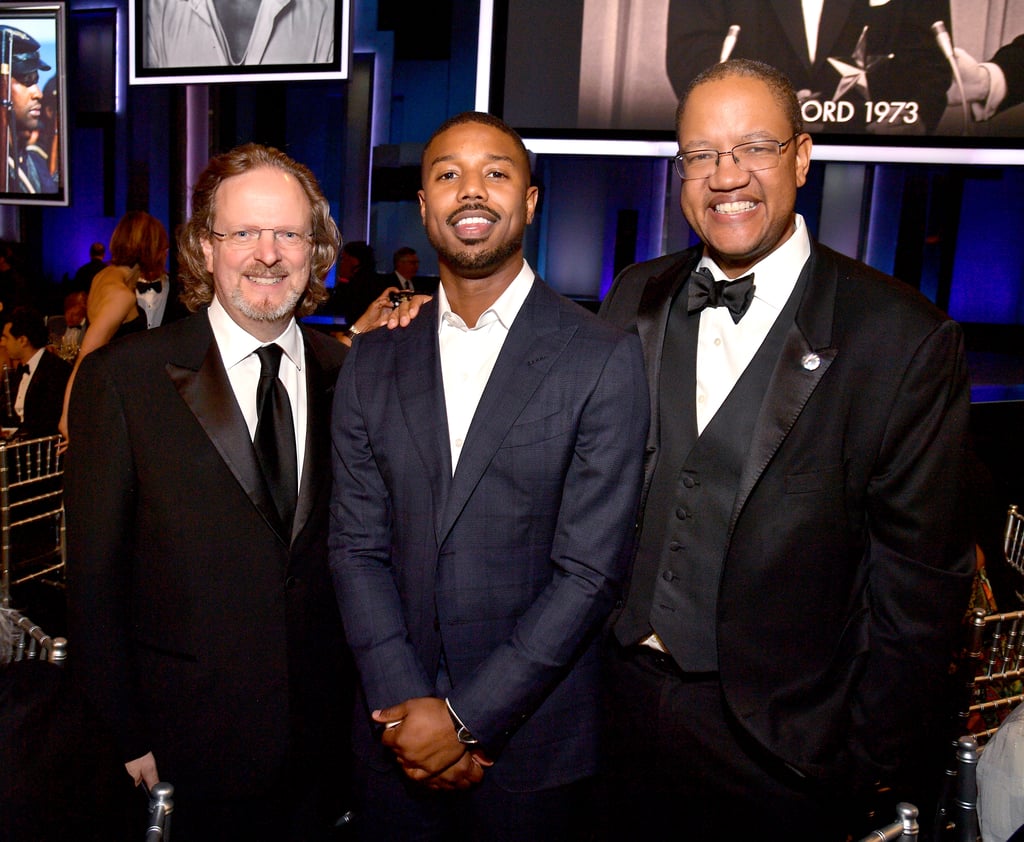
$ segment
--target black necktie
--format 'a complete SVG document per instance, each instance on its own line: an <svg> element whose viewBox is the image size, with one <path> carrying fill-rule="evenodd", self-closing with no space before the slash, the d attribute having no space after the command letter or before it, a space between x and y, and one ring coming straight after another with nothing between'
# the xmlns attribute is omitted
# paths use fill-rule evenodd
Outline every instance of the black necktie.
<svg viewBox="0 0 1024 842"><path fill-rule="evenodd" d="M294 426L289 398L284 385L278 377L282 351L280 346L272 344L260 348L255 352L262 364L257 393L258 420L254 443L258 458L286 532L290 533L296 505L297 487L297 474Z"/></svg>
<svg viewBox="0 0 1024 842"><path fill-rule="evenodd" d="M156 281L151 283L142 282L138 282L136 286L136 290L138 294L144 294L150 291L156 292L158 295L162 290L162 281Z"/></svg>
<svg viewBox="0 0 1024 842"><path fill-rule="evenodd" d="M725 281L715 281L710 271L705 267L692 272L689 281L688 312L693 313L708 307L726 306L729 310L734 323L738 323L749 307L753 299L754 289L753 279L754 275L750 274L731 282Z"/></svg>

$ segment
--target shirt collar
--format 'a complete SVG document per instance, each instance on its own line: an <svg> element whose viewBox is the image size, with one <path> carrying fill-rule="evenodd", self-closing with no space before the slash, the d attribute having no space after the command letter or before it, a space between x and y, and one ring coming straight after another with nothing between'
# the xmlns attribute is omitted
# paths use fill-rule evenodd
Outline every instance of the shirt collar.
<svg viewBox="0 0 1024 842"><path fill-rule="evenodd" d="M795 214L795 228L791 236L773 251L751 267L751 271L754 275L755 298L760 300L777 310L781 310L785 305L810 254L810 240L804 220L800 214ZM700 260L699 267L709 267L716 278L723 278L724 274L713 259L705 255Z"/></svg>
<svg viewBox="0 0 1024 842"><path fill-rule="evenodd" d="M262 341L252 336L233 320L215 295L208 309L208 318L226 369L229 370L254 353L258 348L270 343ZM283 332L272 341L280 346L285 354L298 370L302 371L302 336L296 321L292 318Z"/></svg>
<svg viewBox="0 0 1024 842"><path fill-rule="evenodd" d="M35 371L42 357L42 354L46 352L46 348L39 348L28 361L26 365L30 374L34 374Z"/></svg>
<svg viewBox="0 0 1024 842"><path fill-rule="evenodd" d="M497 319L505 329L509 330L531 289L536 275L525 259L521 270L499 297L479 318L476 327L481 327ZM468 329L462 319L451 310L443 285L438 286L438 328L440 329L445 323L463 329Z"/></svg>

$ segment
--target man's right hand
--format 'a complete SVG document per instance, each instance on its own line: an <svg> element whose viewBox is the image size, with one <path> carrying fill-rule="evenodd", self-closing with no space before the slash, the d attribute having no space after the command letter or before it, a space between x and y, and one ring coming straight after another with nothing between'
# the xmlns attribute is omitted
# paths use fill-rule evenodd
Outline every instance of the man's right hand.
<svg viewBox="0 0 1024 842"><path fill-rule="evenodd" d="M136 786L144 782L146 786L149 790L160 781L154 756L151 751L145 755L134 760L127 762L125 766L128 773L133 779Z"/></svg>

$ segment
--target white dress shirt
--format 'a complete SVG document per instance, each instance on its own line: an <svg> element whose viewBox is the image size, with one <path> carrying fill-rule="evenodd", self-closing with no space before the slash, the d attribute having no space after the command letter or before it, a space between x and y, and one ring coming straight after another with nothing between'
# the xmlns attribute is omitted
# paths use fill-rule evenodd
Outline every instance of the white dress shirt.
<svg viewBox="0 0 1024 842"><path fill-rule="evenodd" d="M248 428L250 438L254 440L258 419L256 396L261 368L260 359L254 354L262 345L277 344L283 349L279 373L279 378L287 390L291 407L295 432L298 479L301 483L305 445L307 398L303 337L297 324L293 318L284 331L271 342L262 342L249 334L230 317L215 296L208 310L210 324L237 403L241 410Z"/></svg>
<svg viewBox="0 0 1024 842"><path fill-rule="evenodd" d="M244 55L237 61L233 60L228 38L221 23L213 0L149 0L146 4L145 57L144 66L148 68L175 68L179 67L327 63L333 59L335 23L333 3L328 0L260 0L255 22Z"/></svg>
<svg viewBox="0 0 1024 842"><path fill-rule="evenodd" d="M765 339L788 300L810 254L810 243L805 224L800 215L796 215L796 229L788 240L752 267L755 291L750 307L739 323L734 323L727 307L705 307L700 316L696 371L696 410L698 433L702 432L721 406ZM725 278L724 273L709 257L703 256L697 267L708 267L717 281Z"/></svg>
<svg viewBox="0 0 1024 842"><path fill-rule="evenodd" d="M451 450L452 470L454 472L478 404L509 330L531 289L535 278L533 271L524 260L522 270L494 303L480 317L474 327L468 327L462 318L451 310L443 285L438 287L438 323L440 356Z"/></svg>
<svg viewBox="0 0 1024 842"><path fill-rule="evenodd" d="M802 0L802 5L804 24L809 56L812 65L815 61L816 56L818 33L823 8L824 0Z"/></svg>
<svg viewBox="0 0 1024 842"><path fill-rule="evenodd" d="M146 314L148 328L159 326L162 322L169 296L169 284L166 274L157 280L161 282L161 291L158 293L152 290L141 293L136 289L136 296L138 304Z"/></svg>

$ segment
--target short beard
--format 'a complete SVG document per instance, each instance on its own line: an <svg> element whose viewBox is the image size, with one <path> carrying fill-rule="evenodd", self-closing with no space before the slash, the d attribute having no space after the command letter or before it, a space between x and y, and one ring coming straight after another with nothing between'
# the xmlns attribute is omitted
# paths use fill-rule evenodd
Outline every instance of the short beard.
<svg viewBox="0 0 1024 842"><path fill-rule="evenodd" d="M465 249L450 249L427 229L428 240L437 252L441 262L447 265L457 273L468 277L485 275L488 270L496 269L521 250L523 240L522 236L501 243L491 249L475 253Z"/></svg>
<svg viewBox="0 0 1024 842"><path fill-rule="evenodd" d="M261 304L246 299L241 288L234 288L230 294L231 301L235 308L245 316L253 321L273 323L285 320L294 314L305 290L298 290L292 289L281 303L275 306L270 305L266 300Z"/></svg>

